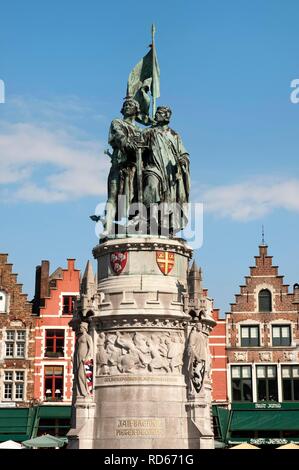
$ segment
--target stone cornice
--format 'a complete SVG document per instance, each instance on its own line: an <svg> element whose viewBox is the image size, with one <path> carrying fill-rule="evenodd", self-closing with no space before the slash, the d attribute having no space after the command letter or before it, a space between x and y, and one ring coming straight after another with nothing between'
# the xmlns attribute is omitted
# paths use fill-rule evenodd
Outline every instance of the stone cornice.
<svg viewBox="0 0 299 470"><path fill-rule="evenodd" d="M192 257L193 251L190 246L187 245L185 241L176 239L166 239L155 237L146 237L142 238L129 238L108 240L102 244L97 245L93 250L93 254L96 259L104 254L114 252L118 250L121 251L168 251L177 253L187 257L191 259Z"/></svg>

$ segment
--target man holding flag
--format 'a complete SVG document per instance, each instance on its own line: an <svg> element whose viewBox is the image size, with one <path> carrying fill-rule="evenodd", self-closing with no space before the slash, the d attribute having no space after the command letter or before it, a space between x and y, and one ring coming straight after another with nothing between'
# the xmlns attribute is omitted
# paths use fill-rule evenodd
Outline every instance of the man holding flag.
<svg viewBox="0 0 299 470"><path fill-rule="evenodd" d="M138 121L147 126L151 121L149 117L150 105L150 97L148 93L150 90L152 98L152 119L154 118L156 110L156 98L160 97L160 71L156 53L154 37L155 33L155 26L152 24L152 43L150 46L150 50L133 69L129 75L127 89L127 96L133 97L135 99L139 102L141 112Z"/></svg>

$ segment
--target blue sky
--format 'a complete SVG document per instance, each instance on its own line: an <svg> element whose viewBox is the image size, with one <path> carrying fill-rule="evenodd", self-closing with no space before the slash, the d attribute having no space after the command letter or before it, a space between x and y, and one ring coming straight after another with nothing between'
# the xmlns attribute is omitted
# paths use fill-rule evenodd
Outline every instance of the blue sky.
<svg viewBox="0 0 299 470"><path fill-rule="evenodd" d="M106 196L106 180L109 164L103 151L107 146L107 135L111 119L118 116L130 70L145 53L150 42L150 24L155 21L157 49L161 72L161 97L158 104L169 104L173 110L172 127L180 133L191 157L193 200L204 202L204 244L195 255L204 272L204 283L222 311L227 311L257 252L263 223L270 252L290 285L299 280L298 264L299 198L298 150L299 106L290 102L291 81L299 77L299 4L297 0L276 0L152 1L146 5L134 0L106 2L96 0L78 1L12 1L1 4L0 57L0 77L6 85L6 103L0 105L0 209L1 213L0 252L8 252L26 292L33 295L35 266L43 259L50 259L53 270L59 265L66 265L66 257L76 257L78 267L83 268L97 240L89 216Z"/></svg>

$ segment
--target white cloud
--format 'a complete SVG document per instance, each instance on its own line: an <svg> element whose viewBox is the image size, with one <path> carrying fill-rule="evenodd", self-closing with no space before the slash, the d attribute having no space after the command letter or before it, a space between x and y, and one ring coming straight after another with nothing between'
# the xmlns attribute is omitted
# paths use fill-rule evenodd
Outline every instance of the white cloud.
<svg viewBox="0 0 299 470"><path fill-rule="evenodd" d="M65 107L61 102L57 109L44 101L39 104L43 112L38 115L38 102L34 102L32 107L24 100L16 98L6 113L11 115L6 120L0 122L0 187L2 191L2 199L8 200L46 203L64 201L89 196L106 196L106 182L110 164L109 159L103 152L103 146L100 141L94 140L86 135L67 119L67 112L80 112L79 102ZM14 119L12 119L13 107L15 111Z"/></svg>
<svg viewBox="0 0 299 470"><path fill-rule="evenodd" d="M248 180L238 184L226 185L208 188L202 191L200 197L204 204L205 210L221 217L230 218L234 220L243 221L258 219L268 214L277 209L281 209L299 212L299 179L284 179L256 177L254 180Z"/></svg>

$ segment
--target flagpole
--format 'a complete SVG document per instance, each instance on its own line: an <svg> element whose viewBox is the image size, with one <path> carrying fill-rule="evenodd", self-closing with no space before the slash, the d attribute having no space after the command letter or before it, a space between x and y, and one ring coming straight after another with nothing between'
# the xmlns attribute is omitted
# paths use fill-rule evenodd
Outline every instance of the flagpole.
<svg viewBox="0 0 299 470"><path fill-rule="evenodd" d="M154 36L155 36L156 29L154 24L152 24L151 32L152 34L152 62L153 66L152 77L153 82L152 83L152 118L154 119L156 111L156 95L155 72L155 56L156 58L155 49L155 40Z"/></svg>

